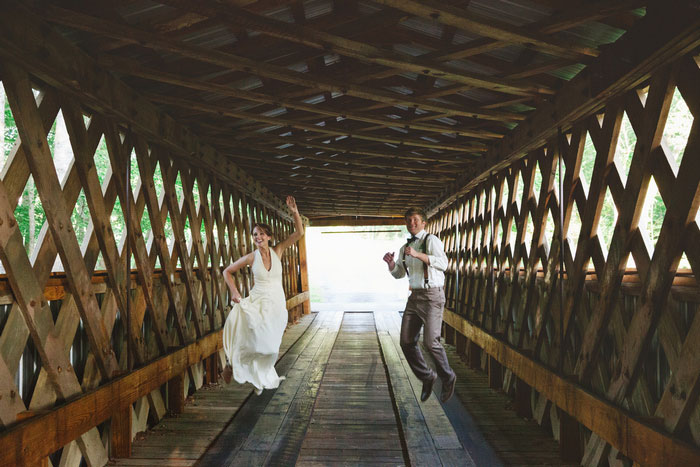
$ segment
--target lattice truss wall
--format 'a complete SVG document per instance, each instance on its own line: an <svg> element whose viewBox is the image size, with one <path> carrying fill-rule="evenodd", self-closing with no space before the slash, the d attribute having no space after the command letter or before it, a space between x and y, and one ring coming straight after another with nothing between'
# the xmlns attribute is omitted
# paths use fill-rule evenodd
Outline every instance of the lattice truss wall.
<svg viewBox="0 0 700 467"><path fill-rule="evenodd" d="M224 267L253 249L250 227L255 220L272 224L275 236L285 238L294 228L288 215L262 204L234 186L172 154L171 150L138 134L30 76L22 70L4 62L0 75L0 109L4 109L0 129L4 139L2 177L0 184L0 259L4 270L0 280L0 423L5 429L23 417L36 414L97 387L127 370L127 333L130 337L134 363L137 368L222 326L229 308L228 291L221 274ZM76 466L83 458L91 465L103 465L107 460L108 422L92 429L51 457L52 462ZM132 404L133 434L143 430L148 420L157 421L165 412L163 387ZM300 287L298 246L294 246L283 256L284 288L288 298L297 294ZM201 387L204 373L202 362L188 369L185 386ZM243 270L237 277L243 293L252 286L250 274ZM131 181L126 180L126 165L131 167ZM127 330L127 300L130 311Z"/></svg>
<svg viewBox="0 0 700 467"><path fill-rule="evenodd" d="M558 374L574 380L601 397L681 439L700 446L700 405L697 397L700 372L700 292L697 279L700 268L700 188L700 73L698 56L691 55L654 74L644 85L616 98L597 113L575 123L559 136L491 175L462 198L431 218L430 230L444 240L450 261L446 285L447 305L475 326L498 338ZM618 459L617 452L588 430L582 430L581 443L585 463L597 465L602 458ZM559 419L550 401L533 390L530 409L539 423L551 425L556 436ZM517 379L507 370L501 383L505 390L513 391ZM559 281L560 261L563 265L563 281Z"/></svg>

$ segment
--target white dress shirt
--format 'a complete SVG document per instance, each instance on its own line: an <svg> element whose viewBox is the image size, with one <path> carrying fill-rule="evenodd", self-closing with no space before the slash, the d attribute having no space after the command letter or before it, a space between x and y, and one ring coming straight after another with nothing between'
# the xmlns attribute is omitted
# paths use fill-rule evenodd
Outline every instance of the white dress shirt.
<svg viewBox="0 0 700 467"><path fill-rule="evenodd" d="M428 255L430 262L428 266L428 288L444 286L444 272L449 264L441 241L436 235L431 235L426 240L424 253ZM395 266L391 272L392 276L398 279L406 276L403 262L404 256L409 273L409 285L411 289L425 289L425 283L423 262L419 259L412 256L405 256L405 250L406 245L403 245L399 252L398 258L395 262ZM407 245L415 249L419 250L426 235L429 235L424 229L416 234L416 240Z"/></svg>

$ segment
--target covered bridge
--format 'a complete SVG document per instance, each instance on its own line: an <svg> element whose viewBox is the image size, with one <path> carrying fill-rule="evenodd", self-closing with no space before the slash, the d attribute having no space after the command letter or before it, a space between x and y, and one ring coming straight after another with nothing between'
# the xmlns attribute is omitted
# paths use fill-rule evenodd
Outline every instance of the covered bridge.
<svg viewBox="0 0 700 467"><path fill-rule="evenodd" d="M104 465L137 453L132 438L149 425L156 431L168 412L197 428L170 432L161 446L202 446L200 464L276 465L386 462L419 465L486 465L490 458L477 450L491 444L498 460L499 438L470 447L461 410L481 412L488 406L462 397L460 407L416 402L415 387L396 347L397 310L376 310L374 314L311 313L304 239L282 258L290 323L279 363L298 392L269 391L258 399L213 385L223 362L221 330L230 308L222 268L252 249L251 222L263 219L282 237L294 228L283 197L293 193L309 225L400 225L407 205L426 208L430 232L440 236L448 255L444 339L474 372L464 382L485 373L484 384L512 399L513 414L535 420L561 447L560 463L595 465L700 465L700 291L697 276L700 271L700 5L695 0L161 0L93 1L1 0L0 5L0 156L0 465ZM526 434L524 445L493 463L556 463L532 458L533 438ZM385 413L392 424L386 433L370 429ZM237 278L246 291L253 282L245 270ZM369 417L364 425L339 425L354 417ZM188 465L177 456L152 462ZM217 391L208 413L203 394ZM342 380L349 373L367 384Z"/></svg>

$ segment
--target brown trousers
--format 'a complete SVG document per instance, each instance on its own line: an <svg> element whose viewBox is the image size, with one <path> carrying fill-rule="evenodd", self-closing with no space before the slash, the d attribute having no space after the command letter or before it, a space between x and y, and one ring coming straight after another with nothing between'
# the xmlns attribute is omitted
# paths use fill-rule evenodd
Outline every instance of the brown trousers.
<svg viewBox="0 0 700 467"><path fill-rule="evenodd" d="M402 320L400 339L401 348L413 372L422 382L434 377L434 372L427 365L418 344L421 327L424 327L423 336L424 346L431 355L435 363L438 375L443 382L448 382L454 377L454 373L450 366L444 349L440 342L443 313L445 303L444 288L414 289L408 299Z"/></svg>

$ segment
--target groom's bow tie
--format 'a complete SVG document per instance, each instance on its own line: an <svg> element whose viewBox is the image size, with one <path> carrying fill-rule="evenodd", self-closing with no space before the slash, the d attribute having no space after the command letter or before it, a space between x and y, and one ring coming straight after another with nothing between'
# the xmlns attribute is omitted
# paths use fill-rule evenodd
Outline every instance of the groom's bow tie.
<svg viewBox="0 0 700 467"><path fill-rule="evenodd" d="M411 237L407 239L407 244L412 242L418 239L418 237L414 236Z"/></svg>

